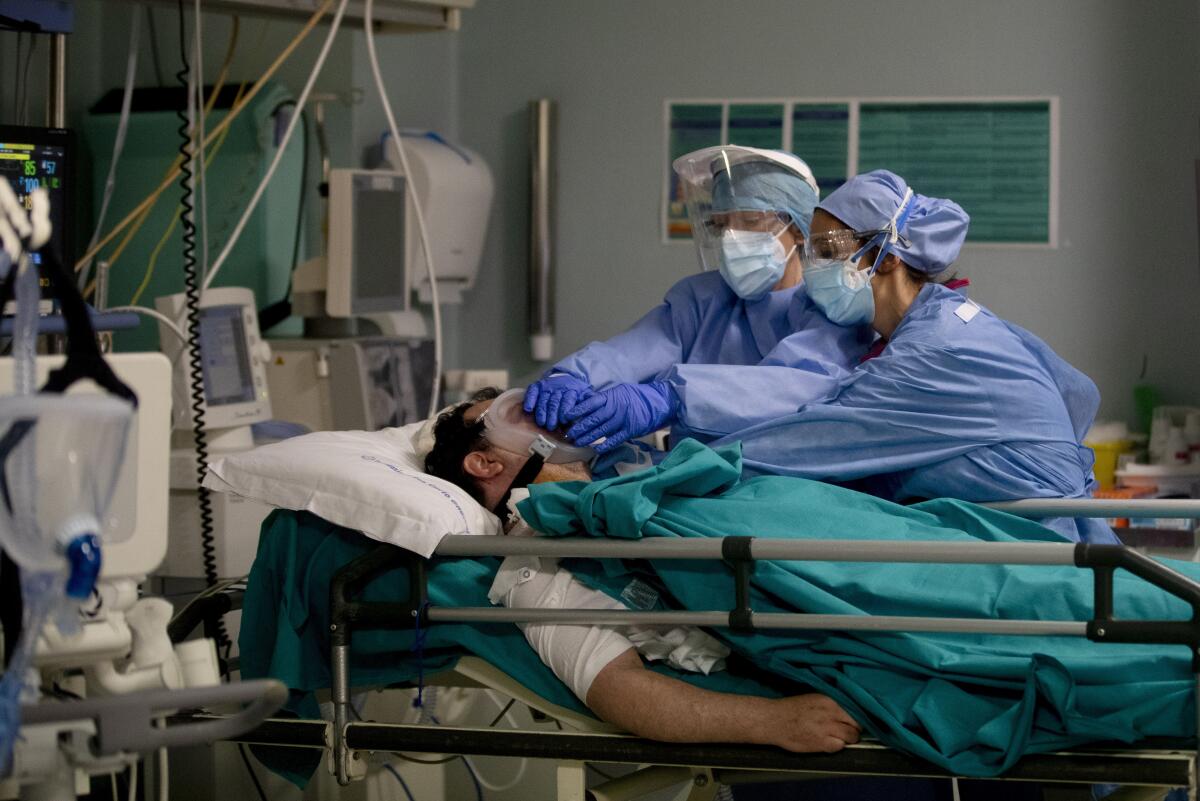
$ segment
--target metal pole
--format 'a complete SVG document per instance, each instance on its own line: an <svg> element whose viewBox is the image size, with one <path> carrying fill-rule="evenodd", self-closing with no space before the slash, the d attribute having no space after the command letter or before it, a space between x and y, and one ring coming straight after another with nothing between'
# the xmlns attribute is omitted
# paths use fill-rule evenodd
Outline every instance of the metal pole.
<svg viewBox="0 0 1200 801"><path fill-rule="evenodd" d="M539 361L550 360L553 347L554 321L554 173L553 169L554 101L544 98L530 102L530 207L528 297L528 325L533 359Z"/></svg>
<svg viewBox="0 0 1200 801"><path fill-rule="evenodd" d="M1087 623L1075 621L1008 620L942 618L932 617L767 613L754 613L754 629L869 631L893 633L898 632L971 633L1042 636L1087 636ZM628 625L686 625L720 627L728 624L730 614L723 612L647 612L628 610L497 608L474 607L430 608L427 613L430 622L570 624L611 626Z"/></svg>
<svg viewBox="0 0 1200 801"><path fill-rule="evenodd" d="M1076 545L1067 543L1011 543L866 540L806 540L753 538L750 545L751 558L758 559L851 562L946 563L1052 565L1075 565ZM549 557L566 557L656 559L723 559L723 538L649 538L638 540L619 540L599 538L515 538L450 535L443 538L436 550L437 556L492 556L533 555Z"/></svg>
<svg viewBox="0 0 1200 801"><path fill-rule="evenodd" d="M48 128L66 128L66 61L67 39L65 33L50 34L50 50L46 117Z"/></svg>
<svg viewBox="0 0 1200 801"><path fill-rule="evenodd" d="M1075 517L1098 518L1121 517L1174 518L1200 518L1200 499L1149 499L1127 500L1095 499L1029 499L1025 500L980 504L989 508L1024 517L1036 518L1045 517Z"/></svg>
<svg viewBox="0 0 1200 801"><path fill-rule="evenodd" d="M345 736L345 728L349 721L348 711L350 706L349 683L349 645L334 645L332 656L332 697L334 708L334 729L333 733L335 773L338 784L344 786L349 784L348 759L349 750L346 745Z"/></svg>

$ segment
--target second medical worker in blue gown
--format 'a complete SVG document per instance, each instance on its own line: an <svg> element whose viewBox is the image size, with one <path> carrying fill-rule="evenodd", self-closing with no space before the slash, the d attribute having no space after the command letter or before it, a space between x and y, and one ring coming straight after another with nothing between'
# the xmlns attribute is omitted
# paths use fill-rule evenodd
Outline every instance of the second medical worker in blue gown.
<svg viewBox="0 0 1200 801"><path fill-rule="evenodd" d="M979 502L1031 498L1083 498L1094 489L1092 452L1080 443L1097 410L1100 396L1093 382L1054 353L1043 341L931 279L945 274L965 239L969 217L951 201L914 194L901 177L881 170L855 177L831 194L815 212L805 252L805 275L808 295L833 321L852 326L868 321L887 343L881 354L862 363L831 402L808 404L792 415L733 434L729 440L741 440L748 472L789 475L838 482L896 501L946 497ZM1110 528L1100 520L1060 518L1043 522L1075 541L1117 542Z"/></svg>
<svg viewBox="0 0 1200 801"><path fill-rule="evenodd" d="M875 338L869 327L834 325L803 296L800 255L819 194L809 166L792 154L730 145L704 149L678 158L673 166L683 187L697 248L706 271L686 277L671 288L663 301L625 332L603 342L594 342L558 363L527 391L525 406L540 425L553 430L586 414L604 414L613 447L627 438L632 426L651 431L673 424L673 442L690 435L703 441L791 412L808 401L831 396Z"/></svg>

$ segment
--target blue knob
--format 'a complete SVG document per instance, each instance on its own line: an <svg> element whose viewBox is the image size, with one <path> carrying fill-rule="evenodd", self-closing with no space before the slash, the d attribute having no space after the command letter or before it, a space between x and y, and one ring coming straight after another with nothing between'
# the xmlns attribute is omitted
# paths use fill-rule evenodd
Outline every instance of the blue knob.
<svg viewBox="0 0 1200 801"><path fill-rule="evenodd" d="M78 536L71 540L66 550L66 555L69 566L69 573L66 585L66 594L73 599L85 600L91 595L100 572L102 563L100 541L95 534L88 533Z"/></svg>

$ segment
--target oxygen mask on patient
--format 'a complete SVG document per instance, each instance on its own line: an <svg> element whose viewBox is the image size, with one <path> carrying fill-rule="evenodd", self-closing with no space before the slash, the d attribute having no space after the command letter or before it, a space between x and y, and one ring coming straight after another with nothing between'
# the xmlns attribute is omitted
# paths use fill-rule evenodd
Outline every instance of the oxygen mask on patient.
<svg viewBox="0 0 1200 801"><path fill-rule="evenodd" d="M535 480L545 465L558 465L591 460L595 454L593 448L575 446L560 432L551 432L537 426L532 416L523 410L524 388L509 390L496 397L481 418L484 426L483 437L494 446L515 453L528 455L528 458L492 511L506 524L509 517L508 501L514 489L524 488Z"/></svg>
<svg viewBox="0 0 1200 801"><path fill-rule="evenodd" d="M508 390L497 397L482 415L484 426L483 436L494 446L519 454L527 454L544 450L543 462L557 464L572 462L589 462L595 455L593 448L576 446L561 432L547 430L537 426L532 415L523 410L524 388Z"/></svg>

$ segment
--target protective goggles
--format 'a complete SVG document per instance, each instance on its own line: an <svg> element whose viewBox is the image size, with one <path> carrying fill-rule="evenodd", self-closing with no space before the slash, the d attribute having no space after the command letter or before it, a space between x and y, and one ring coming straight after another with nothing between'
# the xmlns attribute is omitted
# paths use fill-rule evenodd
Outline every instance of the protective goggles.
<svg viewBox="0 0 1200 801"><path fill-rule="evenodd" d="M806 264L818 267L846 261L856 262L873 247L884 244L885 240L890 239L892 232L888 229L880 229L861 231L842 229L811 235L804 243L803 256ZM909 239L896 233L895 240L905 247L910 245Z"/></svg>
<svg viewBox="0 0 1200 801"><path fill-rule="evenodd" d="M729 230L758 232L779 235L791 222L787 215L779 212L754 210L752 211L733 211L711 212L701 215L701 220L706 238L719 239Z"/></svg>
<svg viewBox="0 0 1200 801"><path fill-rule="evenodd" d="M480 418L484 426L483 437L494 446L519 454L541 453L544 462L557 464L590 460L596 454L592 448L578 447L556 432L549 432L537 426L532 416L523 411L524 388L509 389L497 397Z"/></svg>
<svg viewBox="0 0 1200 801"><path fill-rule="evenodd" d="M879 252L869 270L873 275L887 254L898 244L905 248L912 246L910 240L899 232L906 224L912 208L913 190L908 188L892 218L884 228L869 230L853 230L843 229L811 235L804 242L803 257L807 266L822 267L844 262L857 263L859 259L873 248L878 247Z"/></svg>

